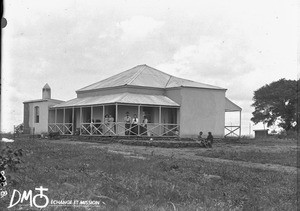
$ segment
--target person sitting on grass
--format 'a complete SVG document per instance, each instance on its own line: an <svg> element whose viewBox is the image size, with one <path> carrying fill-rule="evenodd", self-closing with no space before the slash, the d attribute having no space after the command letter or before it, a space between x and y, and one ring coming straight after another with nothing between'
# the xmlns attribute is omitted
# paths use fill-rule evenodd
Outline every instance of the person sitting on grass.
<svg viewBox="0 0 300 211"><path fill-rule="evenodd" d="M198 137L198 141L200 141L204 138L202 138L203 133L204 132L200 131Z"/></svg>
<svg viewBox="0 0 300 211"><path fill-rule="evenodd" d="M211 132L208 132L208 135L206 139L207 143L207 144L211 149L212 147L213 141L213 137Z"/></svg>
<svg viewBox="0 0 300 211"><path fill-rule="evenodd" d="M201 132L200 130L197 141L201 146L201 147L205 146L203 147L207 147L206 141L204 140L202 136L203 134L202 130Z"/></svg>

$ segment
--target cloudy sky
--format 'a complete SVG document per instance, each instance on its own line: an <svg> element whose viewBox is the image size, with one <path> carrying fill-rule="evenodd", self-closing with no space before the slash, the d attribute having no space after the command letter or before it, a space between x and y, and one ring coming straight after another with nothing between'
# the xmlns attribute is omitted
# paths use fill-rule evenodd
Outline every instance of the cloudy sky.
<svg viewBox="0 0 300 211"><path fill-rule="evenodd" d="M249 129L262 127L261 125L255 126L250 121L253 109L251 105L254 91L266 84L281 78L296 79L297 75L297 0L230 0L226 1L220 0L207 1L193 0L126 0L104 1L66 0L62 1L44 0L9 0L4 3L4 16L9 22L3 30L2 52L2 131L12 131L13 125L23 122L23 101L41 98L41 89L47 83L52 87L52 98L64 100L75 98L75 91L83 87L140 64L146 64L175 76L227 88L226 96L243 108L242 119L243 134L249 134ZM238 122L238 115L227 117L227 124Z"/></svg>

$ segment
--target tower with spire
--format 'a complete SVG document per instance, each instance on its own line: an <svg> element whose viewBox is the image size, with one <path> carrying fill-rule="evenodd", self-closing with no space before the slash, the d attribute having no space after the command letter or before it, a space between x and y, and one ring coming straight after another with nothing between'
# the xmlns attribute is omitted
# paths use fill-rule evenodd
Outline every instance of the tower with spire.
<svg viewBox="0 0 300 211"><path fill-rule="evenodd" d="M48 83L46 83L42 89L42 99L31 100L23 102L24 106L24 121L23 119L24 128L23 133L28 134L36 134L47 133L48 131L48 117L49 107L51 107L55 105L63 102L64 101L53 99L51 97L51 89Z"/></svg>
<svg viewBox="0 0 300 211"><path fill-rule="evenodd" d="M42 90L42 99L51 99L51 89L49 85L47 84L49 83L46 83Z"/></svg>

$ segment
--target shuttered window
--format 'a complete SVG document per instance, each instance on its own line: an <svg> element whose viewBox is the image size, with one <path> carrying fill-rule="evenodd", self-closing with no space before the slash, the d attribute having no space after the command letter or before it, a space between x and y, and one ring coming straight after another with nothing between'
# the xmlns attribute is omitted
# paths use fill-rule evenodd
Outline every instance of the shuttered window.
<svg viewBox="0 0 300 211"><path fill-rule="evenodd" d="M35 123L39 123L39 106L35 106L34 110L35 116Z"/></svg>

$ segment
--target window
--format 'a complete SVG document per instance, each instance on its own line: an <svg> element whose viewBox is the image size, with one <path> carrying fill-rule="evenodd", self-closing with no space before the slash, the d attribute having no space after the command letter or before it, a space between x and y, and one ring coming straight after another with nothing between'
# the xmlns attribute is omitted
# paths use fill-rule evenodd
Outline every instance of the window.
<svg viewBox="0 0 300 211"><path fill-rule="evenodd" d="M35 117L35 123L39 123L39 107L37 106L36 105L34 109L35 113L34 115Z"/></svg>

